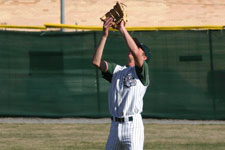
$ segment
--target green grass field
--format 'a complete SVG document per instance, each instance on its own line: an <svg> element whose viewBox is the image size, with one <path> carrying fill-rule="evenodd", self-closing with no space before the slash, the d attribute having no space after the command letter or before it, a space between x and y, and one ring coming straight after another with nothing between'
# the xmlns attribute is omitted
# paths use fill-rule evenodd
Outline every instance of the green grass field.
<svg viewBox="0 0 225 150"><path fill-rule="evenodd" d="M0 150L102 150L104 149L108 134L110 125L108 124L12 124L2 123L0 126ZM145 150L225 150L225 125L187 125L155 124L145 124Z"/></svg>

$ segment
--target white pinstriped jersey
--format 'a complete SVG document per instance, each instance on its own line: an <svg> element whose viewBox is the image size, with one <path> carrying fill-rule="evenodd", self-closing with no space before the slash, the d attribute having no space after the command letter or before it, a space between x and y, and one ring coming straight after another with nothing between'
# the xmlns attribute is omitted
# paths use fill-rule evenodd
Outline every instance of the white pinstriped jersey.
<svg viewBox="0 0 225 150"><path fill-rule="evenodd" d="M139 78L141 77L139 76L138 76L136 67L129 67L117 65L115 67L113 70L111 81L111 85L109 90L108 95L109 110L111 115L115 117L121 117L130 116L141 113L143 108L143 98L146 91L147 87L149 84L148 66L146 62L145 61L143 67L145 67L145 69L141 69L147 71L147 75L143 78L146 78L146 85L143 84Z"/></svg>

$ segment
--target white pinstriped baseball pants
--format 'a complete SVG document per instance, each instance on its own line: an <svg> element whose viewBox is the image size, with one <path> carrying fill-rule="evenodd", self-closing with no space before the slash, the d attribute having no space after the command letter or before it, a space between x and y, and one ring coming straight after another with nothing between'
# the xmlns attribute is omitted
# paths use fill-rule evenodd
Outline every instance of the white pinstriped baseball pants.
<svg viewBox="0 0 225 150"><path fill-rule="evenodd" d="M139 114L133 116L133 121L126 121L123 123L112 121L111 126L110 132L106 146L106 150L143 150L144 142L144 128L142 118L143 117Z"/></svg>

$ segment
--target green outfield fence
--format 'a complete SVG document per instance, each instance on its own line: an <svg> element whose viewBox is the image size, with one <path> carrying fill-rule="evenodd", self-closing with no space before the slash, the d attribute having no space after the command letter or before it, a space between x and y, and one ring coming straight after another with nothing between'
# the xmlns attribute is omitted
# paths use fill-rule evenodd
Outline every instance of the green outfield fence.
<svg viewBox="0 0 225 150"><path fill-rule="evenodd" d="M92 66L91 61L94 50L101 36L102 31L72 32L42 31L36 32L13 31L0 31L0 116L9 117L9 116L28 117L106 117L110 116L108 112L107 92L108 92L109 83L101 78L101 74L96 68ZM130 31L131 35L139 39L151 48L152 58L151 62L149 63L151 83L144 98L144 108L143 117L164 118L191 119L225 119L225 30L156 30L154 31ZM111 31L105 47L104 56L106 60L121 64L126 64L127 60L127 47L119 32L115 32Z"/></svg>

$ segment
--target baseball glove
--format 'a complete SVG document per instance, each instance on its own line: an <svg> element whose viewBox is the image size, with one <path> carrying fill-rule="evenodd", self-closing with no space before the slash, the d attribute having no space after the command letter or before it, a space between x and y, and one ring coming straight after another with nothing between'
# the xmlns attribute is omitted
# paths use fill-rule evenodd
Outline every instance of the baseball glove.
<svg viewBox="0 0 225 150"><path fill-rule="evenodd" d="M115 23L111 26L114 28L118 28L117 27L121 22L123 19L126 24L127 20L127 15L125 11L125 9L126 5L122 3L118 2L117 2L115 6L112 8L114 9L112 9L99 19L104 22L105 22L106 18L109 17L113 18L113 23Z"/></svg>

